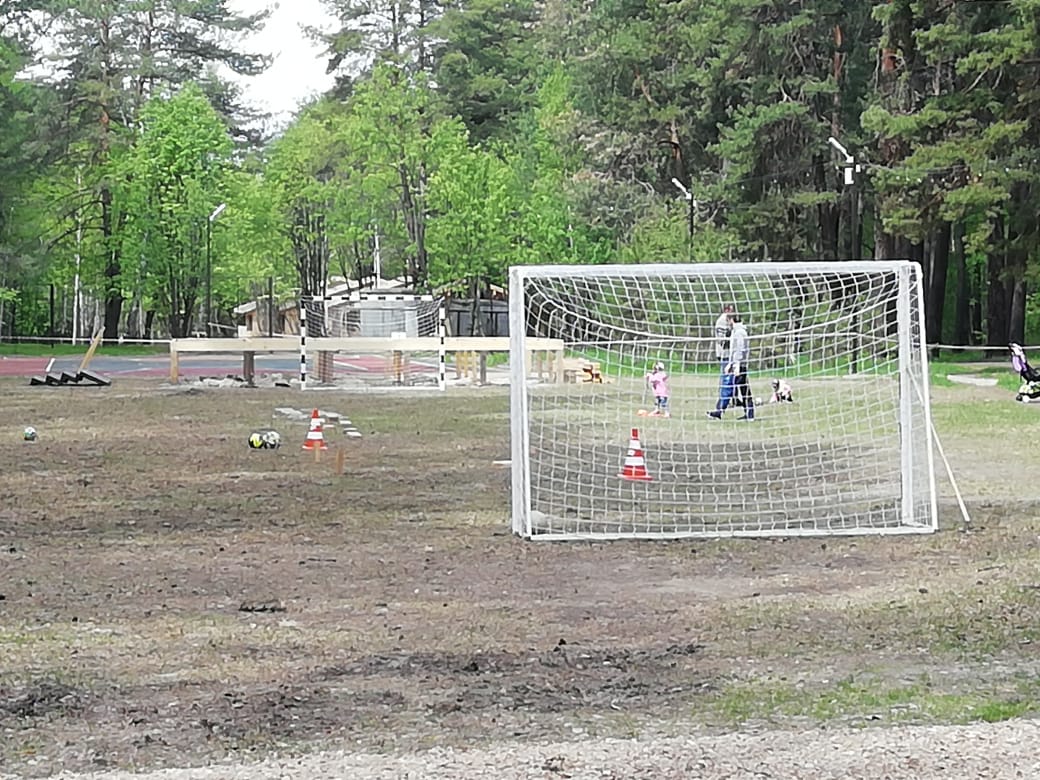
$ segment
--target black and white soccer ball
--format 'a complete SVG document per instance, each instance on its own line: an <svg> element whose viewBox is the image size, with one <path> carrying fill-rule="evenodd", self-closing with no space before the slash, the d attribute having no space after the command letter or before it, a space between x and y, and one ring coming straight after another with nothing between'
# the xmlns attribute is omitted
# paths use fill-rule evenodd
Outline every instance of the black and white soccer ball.
<svg viewBox="0 0 1040 780"><path fill-rule="evenodd" d="M250 435L248 442L251 449L278 449L281 445L281 435L276 431L272 430L256 431Z"/></svg>
<svg viewBox="0 0 1040 780"><path fill-rule="evenodd" d="M36 429L32 426L28 426L24 428L23 436L23 440L29 442L34 442L37 440L38 436Z"/></svg>

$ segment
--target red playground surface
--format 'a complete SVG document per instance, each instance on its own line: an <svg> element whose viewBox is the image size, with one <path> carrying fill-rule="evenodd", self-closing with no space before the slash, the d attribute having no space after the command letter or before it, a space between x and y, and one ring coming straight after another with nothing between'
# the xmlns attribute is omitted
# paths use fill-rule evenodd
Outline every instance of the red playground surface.
<svg viewBox="0 0 1040 780"><path fill-rule="evenodd" d="M51 358L29 357L14 357L0 356L0 376L16 376L27 377L32 375L45 373L50 362Z"/></svg>

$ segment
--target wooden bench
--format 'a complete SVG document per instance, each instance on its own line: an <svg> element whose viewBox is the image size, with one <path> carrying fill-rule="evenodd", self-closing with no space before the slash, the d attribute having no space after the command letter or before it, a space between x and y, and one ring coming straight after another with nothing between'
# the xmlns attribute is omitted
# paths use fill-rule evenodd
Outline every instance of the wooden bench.
<svg viewBox="0 0 1040 780"><path fill-rule="evenodd" d="M588 382L602 383L603 381L600 363L582 358L564 358L562 364L564 381L569 383Z"/></svg>

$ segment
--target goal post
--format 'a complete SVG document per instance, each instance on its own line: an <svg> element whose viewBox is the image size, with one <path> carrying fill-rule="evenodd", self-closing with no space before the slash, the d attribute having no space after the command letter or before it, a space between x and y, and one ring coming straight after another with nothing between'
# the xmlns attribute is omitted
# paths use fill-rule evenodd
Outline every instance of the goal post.
<svg viewBox="0 0 1040 780"><path fill-rule="evenodd" d="M446 314L443 300L433 294L353 293L339 295L305 296L300 299L300 339L299 376L301 389L321 385L364 387L397 386L446 388Z"/></svg>
<svg viewBox="0 0 1040 780"><path fill-rule="evenodd" d="M928 533L938 528L921 269L911 261L850 261L839 262L522 266L510 268L512 531L532 539L657 538ZM595 365L602 381L534 382L525 370L526 343L533 339L562 339L566 361ZM747 331L751 355L739 369L755 407L737 406L743 379L724 375L727 361L718 357L717 321L729 303ZM669 391L666 413L658 414L646 376L657 363L663 364ZM791 386L793 401L771 403L774 380Z"/></svg>

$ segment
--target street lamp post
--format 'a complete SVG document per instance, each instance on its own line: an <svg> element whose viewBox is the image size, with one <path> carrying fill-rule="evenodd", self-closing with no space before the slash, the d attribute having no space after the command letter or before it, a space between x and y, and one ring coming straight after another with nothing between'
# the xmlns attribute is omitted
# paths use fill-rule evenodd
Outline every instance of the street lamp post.
<svg viewBox="0 0 1040 780"><path fill-rule="evenodd" d="M851 259L857 259L861 251L862 243L860 239L859 214L859 193L856 183L855 174L860 173L862 169L855 159L837 139L832 136L828 138L828 143L843 156L844 162L842 166L844 173L844 184L848 187L850 200L850 247Z"/></svg>
<svg viewBox="0 0 1040 780"><path fill-rule="evenodd" d="M673 184L683 195L689 204L688 215L688 252L692 255L692 249L695 221L695 214L697 203L692 194L678 179L673 177L671 180Z"/></svg>
<svg viewBox="0 0 1040 780"><path fill-rule="evenodd" d="M209 216L206 226L206 298L205 307L206 325L205 330L208 338L212 336L212 274L211 241L212 224L226 208L226 203L220 203Z"/></svg>
<svg viewBox="0 0 1040 780"><path fill-rule="evenodd" d="M851 215L850 220L850 252L852 261L858 259L861 252L862 243L860 239L859 214L859 194L856 185L855 174L860 173L862 169L855 159L835 137L829 136L828 142L843 158L844 183L849 191ZM859 326L859 313L854 310L852 314L851 329L853 335L851 348L849 352L849 370L851 374L858 374L858 357L860 349Z"/></svg>

